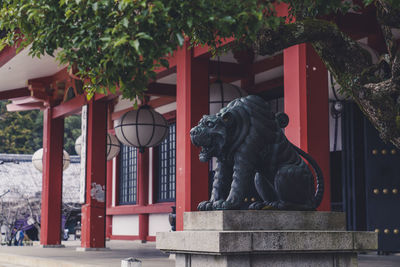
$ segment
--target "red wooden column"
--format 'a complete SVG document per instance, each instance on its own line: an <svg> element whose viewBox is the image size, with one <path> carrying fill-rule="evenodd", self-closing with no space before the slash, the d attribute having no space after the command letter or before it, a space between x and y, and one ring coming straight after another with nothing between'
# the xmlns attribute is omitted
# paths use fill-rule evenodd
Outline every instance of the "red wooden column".
<svg viewBox="0 0 400 267"><path fill-rule="evenodd" d="M81 246L84 248L104 248L105 246L105 191L106 177L106 144L107 122L107 102L91 100L88 105L87 142L86 182L86 204L82 206L82 229Z"/></svg>
<svg viewBox="0 0 400 267"><path fill-rule="evenodd" d="M177 113L176 117L177 131L176 182L177 195L176 196L176 209L177 217L176 222L177 230L183 230L183 213L186 211L192 211L197 210L198 203L208 199L208 164L200 162L198 156L200 150L191 144L189 132L199 121L204 114L208 114L209 107L208 98L208 59L193 58L192 50L188 50L188 43L176 52L177 66Z"/></svg>
<svg viewBox="0 0 400 267"><path fill-rule="evenodd" d="M137 204L140 206L144 206L148 205L149 191L149 150L146 148L144 153L138 153L138 199ZM142 242L146 242L148 236L149 230L149 214L139 214L139 238Z"/></svg>
<svg viewBox="0 0 400 267"><path fill-rule="evenodd" d="M112 189L113 191L113 174L114 170L113 167L113 163L114 159L107 161L106 188L106 209L111 208L113 199L112 198L113 194ZM108 132L113 131L113 122L111 116L111 115L113 111L113 105L109 103L108 105L107 116L107 122ZM112 216L110 215L106 215L106 238L111 238L112 232Z"/></svg>
<svg viewBox="0 0 400 267"><path fill-rule="evenodd" d="M111 208L112 204L112 191L113 185L112 187L113 179L113 160L109 160L108 162L107 160L107 169L106 188L106 209ZM112 216L107 214L106 219L106 236L107 238L111 238L112 232Z"/></svg>
<svg viewBox="0 0 400 267"><path fill-rule="evenodd" d="M286 135L290 141L310 154L317 162L323 171L325 187L324 197L319 210L330 210L330 180L329 157L329 114L327 69L311 45L305 44L300 44L284 50L284 101L285 113L287 113L290 119L289 124L285 131Z"/></svg>
<svg viewBox="0 0 400 267"><path fill-rule="evenodd" d="M40 244L45 246L60 245L61 243L61 216L62 194L63 153L64 120L63 118L52 119L52 108L49 107L44 110L43 131L43 167L42 190L41 223Z"/></svg>

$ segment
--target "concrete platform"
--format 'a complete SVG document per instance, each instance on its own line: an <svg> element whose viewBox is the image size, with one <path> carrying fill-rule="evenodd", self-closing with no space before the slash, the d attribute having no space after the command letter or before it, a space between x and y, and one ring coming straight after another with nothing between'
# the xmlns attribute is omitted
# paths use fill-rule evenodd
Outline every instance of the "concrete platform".
<svg viewBox="0 0 400 267"><path fill-rule="evenodd" d="M137 241L113 241L107 242L107 246L112 249L108 251L77 252L76 249L79 245L79 241L64 241L65 248L40 248L37 243L31 247L12 247L0 246L0 267L36 267L34 266L68 267L72 266L77 267L120 267L122 259L130 257L140 258L143 267L170 267L175 266L175 261L167 258L169 257L156 249L154 241L143 244ZM379 256L375 253L363 254L358 256L359 267L396 267L400 266L400 254L385 256Z"/></svg>
<svg viewBox="0 0 400 267"><path fill-rule="evenodd" d="M301 211L228 211L209 211L184 213L184 231L157 233L157 248L163 251L176 254L175 267L265 267L269 266L284 267L358 267L358 258L357 254L361 252L376 251L378 244L378 237L376 232L357 232L345 230L345 214L333 212Z"/></svg>
<svg viewBox="0 0 400 267"><path fill-rule="evenodd" d="M184 231L246 231L269 230L301 230L346 231L346 220L345 213L341 212L325 212L303 211L266 211L244 210L226 210L222 211L192 212L184 212Z"/></svg>
<svg viewBox="0 0 400 267"><path fill-rule="evenodd" d="M142 261L142 267L170 267L175 266L175 261L169 259L169 255L163 253L156 249L154 241L143 244L139 241L113 241L107 241L108 250L98 251L75 251L80 245L79 241L64 241L65 248L43 248L37 243L32 246L22 247L10 246L0 246L0 267L20 267L24 266L35 267L92 267L96 266L121 267L121 260L131 257L137 258Z"/></svg>

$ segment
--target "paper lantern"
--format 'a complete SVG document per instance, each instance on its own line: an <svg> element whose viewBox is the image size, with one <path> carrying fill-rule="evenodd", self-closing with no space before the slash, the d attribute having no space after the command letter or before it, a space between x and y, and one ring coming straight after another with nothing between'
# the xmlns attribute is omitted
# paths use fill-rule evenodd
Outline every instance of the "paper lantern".
<svg viewBox="0 0 400 267"><path fill-rule="evenodd" d="M226 107L228 103L237 98L247 96L247 93L239 87L231 84L224 83L218 79L216 82L210 85L209 92L209 108L210 114L214 114L218 113L221 108Z"/></svg>
<svg viewBox="0 0 400 267"><path fill-rule="evenodd" d="M112 159L117 156L120 150L120 144L118 140L114 135L108 134L107 135L107 161Z"/></svg>
<svg viewBox="0 0 400 267"><path fill-rule="evenodd" d="M144 148L156 146L164 140L168 132L168 123L164 117L149 106L141 106L138 110L129 111L123 115L120 119L116 121L115 128L116 137L117 137L119 141L126 145L136 147L138 148L140 152L144 152Z"/></svg>
<svg viewBox="0 0 400 267"><path fill-rule="evenodd" d="M43 148L41 148L34 153L32 157L32 162L35 168L41 172L42 172L43 168ZM69 167L70 163L70 158L68 153L64 150L63 151L63 170L67 169Z"/></svg>

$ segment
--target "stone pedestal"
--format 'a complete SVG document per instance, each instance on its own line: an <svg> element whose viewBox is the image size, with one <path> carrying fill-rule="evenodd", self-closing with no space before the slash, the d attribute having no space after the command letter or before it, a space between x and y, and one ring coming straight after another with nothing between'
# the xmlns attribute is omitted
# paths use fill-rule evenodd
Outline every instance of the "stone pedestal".
<svg viewBox="0 0 400 267"><path fill-rule="evenodd" d="M157 248L163 251L176 254L176 267L231 267L294 266L298 267L305 266L328 267L357 266L357 252L372 250L377 250L377 234L373 232L353 232L345 231L345 213L329 212L272 211L209 211L184 213L184 231L176 232L167 232L157 233Z"/></svg>

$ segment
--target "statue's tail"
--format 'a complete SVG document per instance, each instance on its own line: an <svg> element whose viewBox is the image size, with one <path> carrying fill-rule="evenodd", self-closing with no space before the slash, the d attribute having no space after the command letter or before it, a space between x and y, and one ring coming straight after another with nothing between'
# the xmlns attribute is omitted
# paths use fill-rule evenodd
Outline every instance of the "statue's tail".
<svg viewBox="0 0 400 267"><path fill-rule="evenodd" d="M324 183L322 171L316 161L308 154L296 146L292 144L293 148L305 159L307 160L307 161L314 171L316 176L316 184L317 182L316 190L314 198L315 202L315 208L319 207L321 203L323 197L324 191Z"/></svg>
<svg viewBox="0 0 400 267"><path fill-rule="evenodd" d="M295 150L296 151L305 159L307 160L307 161L314 171L316 176L316 180L317 186L314 198L315 208L319 207L321 203L323 197L324 191L324 184L323 175L321 170L316 161L308 154L296 146L294 144L290 143ZM289 119L288 115L282 112L279 112L275 114L275 115L278 126L283 129L289 124Z"/></svg>

